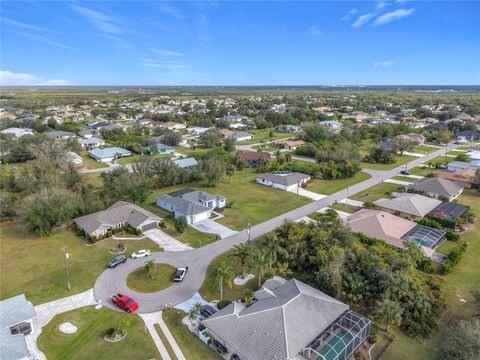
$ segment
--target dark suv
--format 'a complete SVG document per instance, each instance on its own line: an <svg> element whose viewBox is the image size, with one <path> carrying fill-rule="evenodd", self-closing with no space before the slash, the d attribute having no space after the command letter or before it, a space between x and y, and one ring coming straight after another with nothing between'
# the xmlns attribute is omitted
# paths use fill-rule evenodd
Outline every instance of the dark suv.
<svg viewBox="0 0 480 360"><path fill-rule="evenodd" d="M124 255L119 255L112 259L107 265L108 268L114 268L120 264L124 263L127 261L127 257Z"/></svg>
<svg viewBox="0 0 480 360"><path fill-rule="evenodd" d="M200 312L200 313L203 317L205 319L216 313L217 311L216 309L209 305L205 305Z"/></svg>

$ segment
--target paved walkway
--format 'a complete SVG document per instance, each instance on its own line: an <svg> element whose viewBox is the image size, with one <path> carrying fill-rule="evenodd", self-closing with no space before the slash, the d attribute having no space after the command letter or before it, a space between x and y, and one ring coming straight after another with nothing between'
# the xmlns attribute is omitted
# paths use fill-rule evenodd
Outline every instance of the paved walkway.
<svg viewBox="0 0 480 360"><path fill-rule="evenodd" d="M212 219L207 219L202 221L201 221L191 225L190 226L202 232L207 233L212 233L217 234L223 239L229 236L236 234L237 232L223 225L218 223Z"/></svg>
<svg viewBox="0 0 480 360"><path fill-rule="evenodd" d="M298 190L298 195L309 198L315 201L325 198L328 195L319 194L305 189L300 187ZM288 191L297 194L297 189L293 189L291 190Z"/></svg>
<svg viewBox="0 0 480 360"><path fill-rule="evenodd" d="M156 324L158 324L174 352L176 357L180 360L187 360L171 333L167 326L163 320L162 315L162 311L146 314L140 314L140 316L144 321L149 332L157 348L160 353L163 360L172 360L165 346L162 342L158 333L154 326Z"/></svg>
<svg viewBox="0 0 480 360"><path fill-rule="evenodd" d="M193 248L187 245L186 245L169 235L162 231L158 229L154 229L143 232L145 235L164 249L165 252L172 252L190 250Z"/></svg>
<svg viewBox="0 0 480 360"><path fill-rule="evenodd" d="M338 201L336 202L344 204L349 205L360 207L362 207L364 204L364 202L356 200L354 200L349 198L345 198Z"/></svg>
<svg viewBox="0 0 480 360"><path fill-rule="evenodd" d="M416 157L422 157L426 155L421 153L409 152L406 151L402 154Z"/></svg>
<svg viewBox="0 0 480 360"><path fill-rule="evenodd" d="M421 179L425 177L426 176L414 175L408 175L408 177L416 179ZM400 176L403 175L399 173L398 175Z"/></svg>
<svg viewBox="0 0 480 360"><path fill-rule="evenodd" d="M126 279L129 273L142 265L142 263L130 261L114 269L107 269L98 278L94 287L94 295L97 300L103 300L104 305L114 309L108 302L110 294L116 292L123 293L139 301L139 313L145 313L156 312L163 309L166 304L178 304L192 297L200 288L205 278L209 264L215 257L228 251L235 245L248 241L249 237L247 231L241 231L220 241L217 241L197 249L177 252L162 252L152 253L150 258L160 263L165 263L177 267L189 266L189 270L185 277L183 282L177 283L163 290L152 293L141 293L133 291L126 286ZM312 202L266 221L251 227L251 238L254 239L270 232L282 225L285 220L295 220L324 208L335 202L339 202L347 197L356 194L382 182L396 175L405 168L405 164L396 168L384 171L371 171L372 177L349 187L348 191L344 189L319 200ZM407 163L407 168L412 168L434 159L444 153L446 149L442 148L421 158L417 158ZM458 145L448 144L447 151L454 149Z"/></svg>
<svg viewBox="0 0 480 360"><path fill-rule="evenodd" d="M412 182L404 181L393 179L388 179L384 181L384 182L407 186L412 184Z"/></svg>
<svg viewBox="0 0 480 360"><path fill-rule="evenodd" d="M291 155L292 159L302 161L313 163L317 163L317 160L313 158L309 157L302 156L296 155Z"/></svg>
<svg viewBox="0 0 480 360"><path fill-rule="evenodd" d="M93 288L84 292L35 306L35 310L38 316L33 321L34 333L25 336L28 349L31 354L33 359L43 360L46 359L45 354L38 349L36 342L42 332L42 328L49 323L49 322L55 315L86 306L97 304L93 292Z"/></svg>

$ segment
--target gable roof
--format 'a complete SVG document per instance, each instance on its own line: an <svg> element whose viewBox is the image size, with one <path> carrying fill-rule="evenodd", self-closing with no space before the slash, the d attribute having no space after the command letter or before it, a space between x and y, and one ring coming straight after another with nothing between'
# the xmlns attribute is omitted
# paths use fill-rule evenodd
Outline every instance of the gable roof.
<svg viewBox="0 0 480 360"><path fill-rule="evenodd" d="M195 158L189 157L191 158L179 159L174 161L174 162L177 166L181 168L192 167L197 166L198 164L197 160Z"/></svg>
<svg viewBox="0 0 480 360"><path fill-rule="evenodd" d="M281 171L277 171L279 172L274 172L257 175L256 179L260 179L273 182L281 185L288 186L300 183L302 181L310 178L310 176L306 174L295 172Z"/></svg>
<svg viewBox="0 0 480 360"><path fill-rule="evenodd" d="M374 204L381 207L405 213L420 217L423 217L430 212L434 208L442 203L440 200L435 199L417 194L411 193L399 193L395 192L392 194L395 198L389 199L384 198L374 201Z"/></svg>
<svg viewBox="0 0 480 360"><path fill-rule="evenodd" d="M87 215L74 219L75 224L89 234L92 233L99 229L102 225L111 226L126 222L133 227L137 227L148 219L157 220L161 220L160 217L132 203L121 201L119 201L114 204L105 210Z"/></svg>
<svg viewBox="0 0 480 360"><path fill-rule="evenodd" d="M96 158L102 159L107 158L114 158L117 154L126 155L131 155L131 152L125 149L118 147L108 147L110 148L98 149L94 149L89 151L90 155Z"/></svg>
<svg viewBox="0 0 480 360"><path fill-rule="evenodd" d="M267 284L258 291L267 291L272 295L258 300L249 307L245 307L241 302L234 302L203 321L202 322L206 327L220 337L235 351L241 354L242 358L247 360L270 359L290 359L296 356L317 336L329 326L348 309L347 305L329 296L318 290L295 279L281 281L275 280L276 286L272 287Z"/></svg>
<svg viewBox="0 0 480 360"><path fill-rule="evenodd" d="M265 159L269 159L271 158L271 154L267 152L257 151L240 150L236 153L240 158L244 159L247 161L257 161L261 157Z"/></svg>
<svg viewBox="0 0 480 360"><path fill-rule="evenodd" d="M400 238L409 230L414 227L416 223L382 211L366 209L363 209L349 216L345 219L346 225L353 231L363 233L368 236L382 240L391 245L400 248L404 248L403 242Z"/></svg>
<svg viewBox="0 0 480 360"><path fill-rule="evenodd" d="M417 190L424 191L429 193L441 195L445 196L450 197L458 193L463 187L452 181L437 177L431 178L426 177L418 180L414 183L408 186L407 188Z"/></svg>
<svg viewBox="0 0 480 360"><path fill-rule="evenodd" d="M210 210L209 208L196 202L191 201L180 197L173 197L169 195L161 195L157 200L157 204L162 201L172 205L175 211L184 215L187 216L203 213Z"/></svg>
<svg viewBox="0 0 480 360"><path fill-rule="evenodd" d="M468 169L462 169L451 172L446 172L446 171L437 173L439 174L436 175L441 178L453 181L463 182L466 183L470 183L470 184L474 182L475 174L476 170L470 168Z"/></svg>

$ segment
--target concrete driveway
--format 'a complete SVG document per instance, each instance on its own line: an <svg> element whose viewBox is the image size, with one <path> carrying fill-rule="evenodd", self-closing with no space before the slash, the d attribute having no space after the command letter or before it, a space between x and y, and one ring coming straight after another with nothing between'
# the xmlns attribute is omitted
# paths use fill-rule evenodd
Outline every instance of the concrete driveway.
<svg viewBox="0 0 480 360"><path fill-rule="evenodd" d="M145 235L164 249L164 251L168 252L183 251L192 249L193 248L184 244L162 231L158 229L153 229L144 232Z"/></svg>
<svg viewBox="0 0 480 360"><path fill-rule="evenodd" d="M222 239L235 234L238 232L233 230L223 225L222 225L211 219L207 219L202 221L201 221L191 225L194 228L202 232L207 233L211 233L218 234Z"/></svg>
<svg viewBox="0 0 480 360"><path fill-rule="evenodd" d="M298 190L298 195L309 198L315 201L325 198L328 195L319 194L305 189L300 187ZM293 189L291 190L288 191L295 194L297 194L297 189Z"/></svg>

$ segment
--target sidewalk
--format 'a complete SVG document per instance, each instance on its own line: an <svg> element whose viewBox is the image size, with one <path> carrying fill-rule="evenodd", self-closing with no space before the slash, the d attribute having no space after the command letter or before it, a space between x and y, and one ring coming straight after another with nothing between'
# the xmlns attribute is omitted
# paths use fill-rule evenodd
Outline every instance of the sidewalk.
<svg viewBox="0 0 480 360"><path fill-rule="evenodd" d="M145 323L148 330L156 346L160 353L163 360L172 360L166 349L159 336L157 331L153 325L158 324L174 352L176 356L179 360L186 360L184 355L171 333L167 326L163 320L162 315L162 311L152 313L144 314L139 314Z"/></svg>
<svg viewBox="0 0 480 360"><path fill-rule="evenodd" d="M343 199L337 202L343 204L355 206L359 207L363 207L364 203L361 201L353 200L349 198L347 199Z"/></svg>
<svg viewBox="0 0 480 360"><path fill-rule="evenodd" d="M304 189L300 187L298 190L298 195L309 198L315 201L319 200L326 197L328 195L324 195L320 194ZM287 190L292 193L297 194L297 189L293 189L295 190Z"/></svg>
<svg viewBox="0 0 480 360"><path fill-rule="evenodd" d="M36 342L42 331L42 328L56 315L82 307L97 304L93 294L93 288L79 294L77 294L35 306L35 310L38 316L33 321L34 332L25 336L25 340L32 359L45 360L46 358L45 354L38 349Z"/></svg>
<svg viewBox="0 0 480 360"><path fill-rule="evenodd" d="M383 182L396 184L400 185L404 185L407 186L412 184L412 182L402 181L394 179L388 179Z"/></svg>

